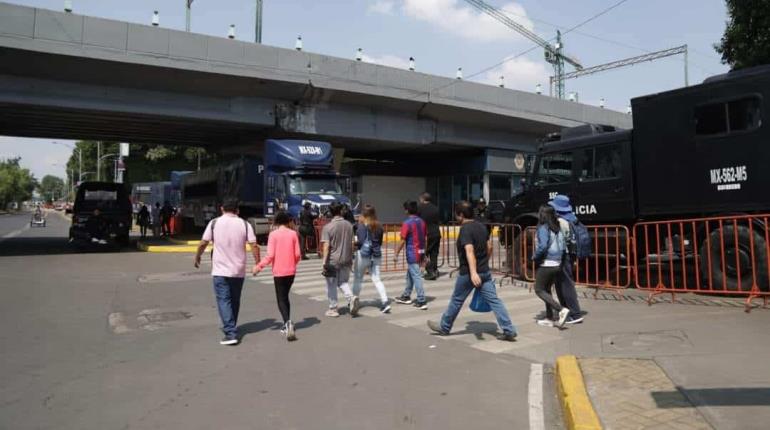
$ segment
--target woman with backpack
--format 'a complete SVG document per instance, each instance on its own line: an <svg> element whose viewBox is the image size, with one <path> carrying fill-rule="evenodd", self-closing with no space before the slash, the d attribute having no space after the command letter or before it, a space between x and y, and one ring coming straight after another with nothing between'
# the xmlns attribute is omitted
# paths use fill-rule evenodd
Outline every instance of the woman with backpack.
<svg viewBox="0 0 770 430"><path fill-rule="evenodd" d="M294 281L297 265L301 258L299 239L298 235L292 228L293 219L289 214L280 210L274 217L274 223L278 228L271 232L268 237L267 254L257 265L257 273L261 272L267 265L272 265L272 269L277 302L284 324L281 333L285 335L288 341L296 340L294 325L290 318L290 308L289 293Z"/></svg>
<svg viewBox="0 0 770 430"><path fill-rule="evenodd" d="M562 306L553 298L551 290L561 271L561 267L566 251L566 243L565 238L555 214L554 208L547 205L542 205L539 210L538 219L536 247L532 260L540 265L536 270L535 285L535 294L545 302L547 306L558 312L558 326L563 327L571 310ZM537 324L548 325L549 320L539 320Z"/></svg>
<svg viewBox="0 0 770 430"><path fill-rule="evenodd" d="M380 269L382 258L382 247L384 231L381 225L379 224L374 206L366 204L362 212L361 220L356 230L355 241L356 255L354 281L352 288L354 299L357 299L360 293L365 272L368 269L373 282L379 294L381 302L380 311L383 313L389 313L391 309L385 288L380 278Z"/></svg>

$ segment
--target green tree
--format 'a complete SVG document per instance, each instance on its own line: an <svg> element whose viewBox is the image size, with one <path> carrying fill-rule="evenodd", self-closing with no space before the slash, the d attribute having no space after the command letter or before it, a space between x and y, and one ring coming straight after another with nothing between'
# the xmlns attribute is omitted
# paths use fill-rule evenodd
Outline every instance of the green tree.
<svg viewBox="0 0 770 430"><path fill-rule="evenodd" d="M722 55L722 62L729 65L734 70L770 63L770 0L726 0L729 17L725 31L720 43L714 45L716 51Z"/></svg>
<svg viewBox="0 0 770 430"><path fill-rule="evenodd" d="M20 166L20 158L11 158L13 159L0 160L0 208L5 209L10 202L18 202L30 199L36 186L36 180L29 170Z"/></svg>
<svg viewBox="0 0 770 430"><path fill-rule="evenodd" d="M51 175L46 175L41 180L37 188L38 192L45 201L51 201L62 198L66 192L64 180L58 177Z"/></svg>

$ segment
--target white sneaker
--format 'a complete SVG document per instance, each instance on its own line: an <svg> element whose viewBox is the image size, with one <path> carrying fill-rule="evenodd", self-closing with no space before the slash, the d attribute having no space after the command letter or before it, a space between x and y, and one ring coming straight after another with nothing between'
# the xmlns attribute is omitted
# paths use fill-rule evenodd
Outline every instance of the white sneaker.
<svg viewBox="0 0 770 430"><path fill-rule="evenodd" d="M102 239L98 241L99 244L103 244L101 245L107 244L107 241Z"/></svg>
<svg viewBox="0 0 770 430"><path fill-rule="evenodd" d="M546 327L553 327L554 325L553 321L549 319L540 319L535 322L538 324L538 325Z"/></svg>
<svg viewBox="0 0 770 430"><path fill-rule="evenodd" d="M290 341L296 340L295 330L293 322L290 320L286 323L285 327L286 333L286 338L289 342Z"/></svg>
<svg viewBox="0 0 770 430"><path fill-rule="evenodd" d="M350 313L351 317L355 317L358 316L359 311L360 307L360 301L358 297L357 296L353 296L351 300L350 307Z"/></svg>
<svg viewBox="0 0 770 430"><path fill-rule="evenodd" d="M91 241L93 243L97 243L100 241L96 238L92 238Z"/></svg>
<svg viewBox="0 0 770 430"><path fill-rule="evenodd" d="M333 317L335 318L341 316L336 308L331 308L326 311L325 316L329 317Z"/></svg>
<svg viewBox="0 0 770 430"><path fill-rule="evenodd" d="M570 312L569 308L564 307L559 313L559 317L558 324L559 327L563 327Z"/></svg>

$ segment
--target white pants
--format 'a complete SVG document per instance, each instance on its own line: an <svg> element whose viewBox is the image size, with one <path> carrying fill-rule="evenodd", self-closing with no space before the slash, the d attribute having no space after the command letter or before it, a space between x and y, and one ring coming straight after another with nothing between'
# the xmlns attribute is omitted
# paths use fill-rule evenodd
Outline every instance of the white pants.
<svg viewBox="0 0 770 430"><path fill-rule="evenodd" d="M364 276L366 269L368 269L372 280L383 304L387 304L388 300L387 293L384 285L381 280L380 275L381 257L362 257L360 251L357 251L355 265L354 281L352 290L353 296L359 296L362 286Z"/></svg>

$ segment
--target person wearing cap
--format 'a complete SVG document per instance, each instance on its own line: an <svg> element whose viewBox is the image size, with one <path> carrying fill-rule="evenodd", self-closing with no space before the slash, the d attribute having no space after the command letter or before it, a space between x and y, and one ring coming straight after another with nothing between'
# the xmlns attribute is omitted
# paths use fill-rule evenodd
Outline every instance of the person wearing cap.
<svg viewBox="0 0 770 430"><path fill-rule="evenodd" d="M573 273L573 268L575 256L568 252L565 257L561 266L561 271L556 281L556 292L559 303L570 310L570 314L567 319L566 324L573 324L582 322L583 318L577 295ZM579 221L574 213L568 196L559 194L547 203L555 210L562 231L569 241L575 241L571 226ZM551 320L552 314L552 310L547 306L546 313L547 318Z"/></svg>
<svg viewBox="0 0 770 430"><path fill-rule="evenodd" d="M300 248L302 260L307 260L308 258L306 254L308 238L312 237L315 238L315 229L313 223L316 217L311 211L312 205L311 203L306 201L303 205L303 208L299 215L299 220Z"/></svg>

